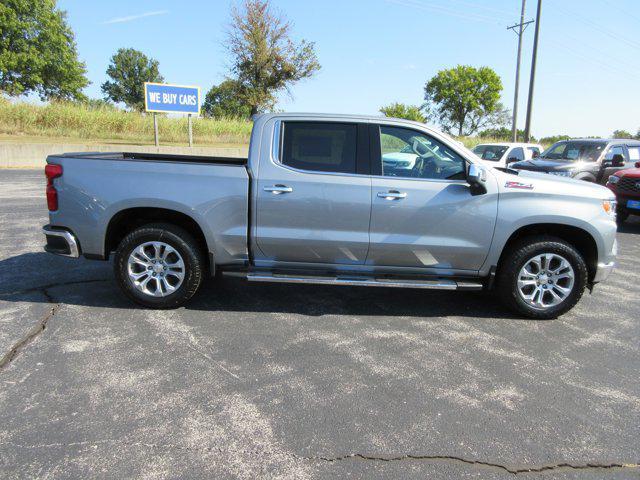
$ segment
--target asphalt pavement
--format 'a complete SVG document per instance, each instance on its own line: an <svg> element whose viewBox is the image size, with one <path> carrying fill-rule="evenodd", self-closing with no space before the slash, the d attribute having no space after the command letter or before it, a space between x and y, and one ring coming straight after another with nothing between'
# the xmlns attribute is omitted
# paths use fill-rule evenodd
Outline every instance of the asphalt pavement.
<svg viewBox="0 0 640 480"><path fill-rule="evenodd" d="M187 307L167 312L138 308L121 295L112 277L111 263L61 258L43 252L40 227L47 222L42 171L0 170L0 478L217 478L368 478L556 478L579 479L640 478L640 220L632 220L619 235L619 266L608 282L587 293L575 309L556 321L532 321L515 318L488 294L245 283L237 278L207 283Z"/></svg>

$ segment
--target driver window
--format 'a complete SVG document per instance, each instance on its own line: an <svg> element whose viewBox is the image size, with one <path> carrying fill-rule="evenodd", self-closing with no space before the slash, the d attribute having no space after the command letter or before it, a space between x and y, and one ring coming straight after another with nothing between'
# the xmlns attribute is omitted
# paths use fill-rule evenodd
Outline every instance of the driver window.
<svg viewBox="0 0 640 480"><path fill-rule="evenodd" d="M605 156L605 160L612 160L614 155L618 154L623 156L624 158L624 148L621 146L614 146L610 148L608 152Z"/></svg>
<svg viewBox="0 0 640 480"><path fill-rule="evenodd" d="M381 126L380 131L381 158L382 164L382 175L395 177L451 180L465 179L465 161L461 156L439 141L423 133L405 128Z"/></svg>

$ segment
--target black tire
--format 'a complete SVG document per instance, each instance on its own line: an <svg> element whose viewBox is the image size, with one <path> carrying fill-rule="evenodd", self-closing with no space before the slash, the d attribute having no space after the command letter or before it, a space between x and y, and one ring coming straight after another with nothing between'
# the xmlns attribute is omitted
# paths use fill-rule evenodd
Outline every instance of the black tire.
<svg viewBox="0 0 640 480"><path fill-rule="evenodd" d="M573 308L581 297L587 284L588 278L587 266L583 257L572 245L559 238L548 236L530 236L522 239L512 246L505 254L501 260L496 277L496 289L500 298L507 307L519 314L529 318L543 320L556 318ZM573 287L570 293L557 305L542 309L533 307L523 299L518 288L518 277L521 270L529 260L536 256L544 253L557 254L567 260L573 269L574 277Z"/></svg>
<svg viewBox="0 0 640 480"><path fill-rule="evenodd" d="M204 252L193 236L183 229L174 225L157 223L145 225L130 232L119 244L116 251L114 261L114 271L117 282L125 295L135 302L146 307L158 309L167 309L176 308L186 303L197 291L205 277L206 265ZM133 280L129 277L128 262L129 258L134 249L145 243L160 241L170 246L180 255L184 265L184 269L182 282L176 290L163 296L157 297L144 293L135 286ZM155 288L161 288L158 281Z"/></svg>

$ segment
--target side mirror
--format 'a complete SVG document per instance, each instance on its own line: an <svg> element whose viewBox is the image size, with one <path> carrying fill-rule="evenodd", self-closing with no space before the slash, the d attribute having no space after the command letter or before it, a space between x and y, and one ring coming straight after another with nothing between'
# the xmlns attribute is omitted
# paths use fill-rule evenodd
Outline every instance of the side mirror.
<svg viewBox="0 0 640 480"><path fill-rule="evenodd" d="M486 180L486 170L483 168L475 164L470 164L467 175L467 181L471 187L471 191L472 195L477 195L486 193L487 191L485 184Z"/></svg>
<svg viewBox="0 0 640 480"><path fill-rule="evenodd" d="M612 156L611 165L614 167L621 167L625 165L624 155L620 154L616 154Z"/></svg>
<svg viewBox="0 0 640 480"><path fill-rule="evenodd" d="M535 158L533 159L540 157L540 152L536 151L533 151L532 154L532 158Z"/></svg>
<svg viewBox="0 0 640 480"><path fill-rule="evenodd" d="M507 163L512 163L520 161L521 160L515 157L512 157L507 159Z"/></svg>
<svg viewBox="0 0 640 480"><path fill-rule="evenodd" d="M635 165L636 168L640 168L640 161L638 162L636 162Z"/></svg>

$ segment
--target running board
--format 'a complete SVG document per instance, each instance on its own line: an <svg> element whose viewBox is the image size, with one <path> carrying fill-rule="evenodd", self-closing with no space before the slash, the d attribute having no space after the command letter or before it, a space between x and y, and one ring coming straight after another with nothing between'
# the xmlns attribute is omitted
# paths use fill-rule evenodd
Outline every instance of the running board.
<svg viewBox="0 0 640 480"><path fill-rule="evenodd" d="M328 285L341 285L398 288L410 288L444 290L483 290L483 284L479 282L467 281L457 281L445 279L427 280L413 280L344 276L327 277L317 276L294 276L278 274L260 273L250 273L245 276L249 282L257 282L294 283Z"/></svg>

